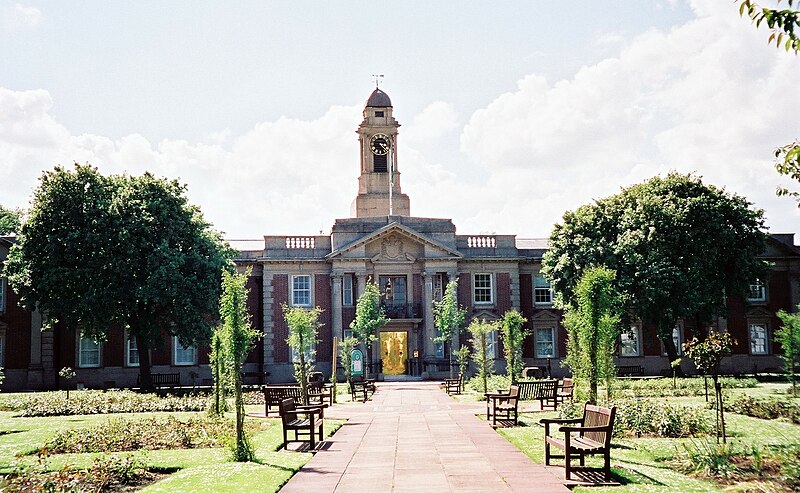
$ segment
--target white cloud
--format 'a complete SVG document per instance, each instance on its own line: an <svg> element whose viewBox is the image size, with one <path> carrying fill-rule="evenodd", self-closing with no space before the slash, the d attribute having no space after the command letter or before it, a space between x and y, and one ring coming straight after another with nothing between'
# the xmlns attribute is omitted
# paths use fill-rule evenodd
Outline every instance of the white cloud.
<svg viewBox="0 0 800 493"><path fill-rule="evenodd" d="M33 29L39 26L43 18L41 11L37 8L17 3L12 7L10 5L3 9L3 26L6 31L13 32L28 29Z"/></svg>
<svg viewBox="0 0 800 493"><path fill-rule="evenodd" d="M411 126L403 132L403 138L413 144L435 141L441 139L460 126L459 115L451 103L440 101L429 104L422 112L414 116Z"/></svg>

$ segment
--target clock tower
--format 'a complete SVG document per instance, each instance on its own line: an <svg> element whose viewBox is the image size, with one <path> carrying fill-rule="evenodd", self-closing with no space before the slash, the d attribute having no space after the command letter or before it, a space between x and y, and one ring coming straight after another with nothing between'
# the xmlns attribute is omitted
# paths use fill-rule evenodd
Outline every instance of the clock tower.
<svg viewBox="0 0 800 493"><path fill-rule="evenodd" d="M359 137L361 162L358 194L351 207L351 214L358 218L384 216L410 216L410 198L401 192L397 154L397 137L400 124L393 118L391 101L387 94L376 87L367 100L363 113L363 120L357 130Z"/></svg>

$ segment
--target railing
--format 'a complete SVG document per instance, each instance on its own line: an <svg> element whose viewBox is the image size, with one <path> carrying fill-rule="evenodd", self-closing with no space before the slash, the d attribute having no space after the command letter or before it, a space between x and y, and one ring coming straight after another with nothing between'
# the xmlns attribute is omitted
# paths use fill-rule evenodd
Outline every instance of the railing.
<svg viewBox="0 0 800 493"><path fill-rule="evenodd" d="M315 249L315 237L286 237L285 244L287 249Z"/></svg>
<svg viewBox="0 0 800 493"><path fill-rule="evenodd" d="M472 236L467 238L467 246L470 248L496 248L496 238L493 236Z"/></svg>
<svg viewBox="0 0 800 493"><path fill-rule="evenodd" d="M392 303L381 303L387 317L393 319L422 318L421 305L417 303L400 304Z"/></svg>

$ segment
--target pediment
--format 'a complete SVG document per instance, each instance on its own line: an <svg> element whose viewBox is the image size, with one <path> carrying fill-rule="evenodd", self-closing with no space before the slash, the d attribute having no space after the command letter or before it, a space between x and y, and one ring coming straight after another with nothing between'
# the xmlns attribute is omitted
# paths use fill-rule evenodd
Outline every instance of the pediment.
<svg viewBox="0 0 800 493"><path fill-rule="evenodd" d="M751 308L746 311L746 317L752 319L757 319L764 318L768 319L771 318L771 314L769 310L762 306L757 306Z"/></svg>
<svg viewBox="0 0 800 493"><path fill-rule="evenodd" d="M330 253L325 257L329 259L347 257L349 253L363 249L367 257L374 262L398 262L403 263L414 262L417 258L430 257L424 252L432 250L437 258L448 259L459 259L463 256L457 251L416 231L401 224L394 222L356 240Z"/></svg>
<svg viewBox="0 0 800 493"><path fill-rule="evenodd" d="M493 311L487 310L479 310L470 318L477 319L487 321L496 321L502 319L499 315Z"/></svg>
<svg viewBox="0 0 800 493"><path fill-rule="evenodd" d="M540 310L529 318L533 321L556 321L560 318L554 311L548 310Z"/></svg>

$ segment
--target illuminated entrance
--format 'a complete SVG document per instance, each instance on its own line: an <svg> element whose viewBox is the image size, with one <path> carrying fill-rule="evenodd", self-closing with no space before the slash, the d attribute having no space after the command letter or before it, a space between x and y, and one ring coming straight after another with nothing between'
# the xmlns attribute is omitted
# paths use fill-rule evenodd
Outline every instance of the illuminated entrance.
<svg viewBox="0 0 800 493"><path fill-rule="evenodd" d="M382 370L385 375L401 375L406 374L406 363L408 355L407 332L403 331L397 331L393 332L380 332L380 341L382 365Z"/></svg>

